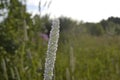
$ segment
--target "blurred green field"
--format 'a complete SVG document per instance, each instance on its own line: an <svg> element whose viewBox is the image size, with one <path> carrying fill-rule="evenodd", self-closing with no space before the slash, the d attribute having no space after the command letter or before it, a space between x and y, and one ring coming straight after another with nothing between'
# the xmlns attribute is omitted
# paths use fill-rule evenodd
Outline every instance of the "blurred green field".
<svg viewBox="0 0 120 80"><path fill-rule="evenodd" d="M95 37L88 35L81 35L77 36L70 36L70 37L66 43L60 44L59 49L57 54L56 69L55 67L56 79L54 80L119 80L119 75L120 73L119 69L120 65L120 51L119 49L120 45L120 41L119 43L120 37L118 36L113 36L115 37L107 36Z"/></svg>
<svg viewBox="0 0 120 80"><path fill-rule="evenodd" d="M103 36L97 37L86 34L87 35L80 35L82 34L75 35L71 35L73 34L68 35L64 34L64 35L66 38L64 41L64 42L60 39L63 37L60 37L59 44L56 61L54 72L54 80L119 80L120 70L120 49L119 51L120 43L120 37L118 36ZM26 49L25 48L21 48L20 52L18 52L18 54L12 56L7 54L7 57L4 51L4 55L0 56L1 58L1 66L0 79L5 80L7 80L6 76L7 78L8 76L8 80L28 80L26 79L33 80L41 80L43 79L43 75L45 55L47 48L47 42L39 38L38 43L34 43L32 44L34 45L28 47L32 47L33 48L30 50L31 55L27 55L27 53L22 53L22 49ZM3 68L5 68L4 62L5 61L6 66L6 70ZM33 46L35 46L34 49ZM63 35L62 33L61 36ZM26 46L21 46L24 47Z"/></svg>

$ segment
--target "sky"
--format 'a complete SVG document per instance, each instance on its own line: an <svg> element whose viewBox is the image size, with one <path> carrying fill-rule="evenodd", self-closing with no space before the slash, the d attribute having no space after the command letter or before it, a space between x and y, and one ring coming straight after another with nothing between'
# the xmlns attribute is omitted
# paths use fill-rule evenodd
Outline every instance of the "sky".
<svg viewBox="0 0 120 80"><path fill-rule="evenodd" d="M86 22L98 22L102 20L103 19L107 19L107 18L112 16L116 17L120 17L120 0L52 0L52 2L49 8L45 7L43 7L46 2L47 1L47 3L48 1L47 6L51 0L31 0L27 0L27 11L33 14L34 16L37 12L38 15L39 13L38 9L39 1L41 1L41 13L42 15L46 14L50 14L50 16L51 18L63 16L69 17L75 20Z"/></svg>

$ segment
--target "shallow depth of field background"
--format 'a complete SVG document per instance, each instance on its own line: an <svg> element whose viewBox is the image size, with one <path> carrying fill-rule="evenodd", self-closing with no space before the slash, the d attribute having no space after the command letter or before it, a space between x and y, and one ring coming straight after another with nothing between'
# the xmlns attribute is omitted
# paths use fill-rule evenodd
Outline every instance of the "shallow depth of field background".
<svg viewBox="0 0 120 80"><path fill-rule="evenodd" d="M67 17L61 17L59 18L60 22L60 39L59 39L57 55L54 72L54 80L119 80L120 70L120 18L118 17L112 17L110 16L109 18L105 20L101 20L100 22L96 23L85 22L81 21L79 22ZM0 21L0 80L43 80L43 76L45 59L46 56L47 46L49 38L49 34L51 29L51 25L52 19L49 18L49 15L39 16L41 15L36 15L31 18L31 14L26 12L26 6L17 0L10 0L9 5L7 2L0 0L0 17L4 19ZM9 11L7 15L9 16L6 17L4 12L3 14L4 9L8 9Z"/></svg>

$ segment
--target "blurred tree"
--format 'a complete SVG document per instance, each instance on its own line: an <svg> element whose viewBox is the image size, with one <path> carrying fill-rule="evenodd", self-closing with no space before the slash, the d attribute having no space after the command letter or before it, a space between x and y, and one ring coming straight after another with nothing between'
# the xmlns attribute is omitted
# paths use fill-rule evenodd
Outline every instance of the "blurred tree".
<svg viewBox="0 0 120 80"><path fill-rule="evenodd" d="M108 24L110 31L111 29L111 33L115 35L119 35L120 33L120 18L116 17L109 17L107 21L108 21L109 25Z"/></svg>
<svg viewBox="0 0 120 80"><path fill-rule="evenodd" d="M108 22L106 20L102 20L100 23L105 31L106 31L108 26Z"/></svg>
<svg viewBox="0 0 120 80"><path fill-rule="evenodd" d="M102 24L96 23L98 24L92 23L86 23L86 28L88 28L88 33L90 33L92 35L98 36L103 35L104 31L101 25Z"/></svg>
<svg viewBox="0 0 120 80"><path fill-rule="evenodd" d="M69 29L73 29L73 27L77 26L77 22L69 18L63 17L58 18L60 19L60 27L61 25L60 30L63 31L68 31Z"/></svg>
<svg viewBox="0 0 120 80"><path fill-rule="evenodd" d="M112 22L116 24L120 24L120 18L116 17L109 17L107 21L110 22Z"/></svg>
<svg viewBox="0 0 120 80"><path fill-rule="evenodd" d="M108 26L106 30L106 31L108 35L115 35L116 34L115 30L116 28L116 24L114 22L110 21L108 22Z"/></svg>
<svg viewBox="0 0 120 80"><path fill-rule="evenodd" d="M120 32L120 18L116 17L110 17L106 20L102 20L100 23L107 34L112 35L118 35Z"/></svg>
<svg viewBox="0 0 120 80"><path fill-rule="evenodd" d="M50 20L48 15L45 15L41 17L39 15L35 15L32 20L33 20L33 26L35 26L31 29L33 30L35 35L37 34L38 35L41 33L43 33L49 36L49 35L51 28L51 20Z"/></svg>
<svg viewBox="0 0 120 80"><path fill-rule="evenodd" d="M20 35L23 34L24 19L25 21L26 19L26 23L30 26L32 25L32 20L30 18L31 15L26 12L26 6L22 4L23 3L18 0L0 0L1 3L0 6L1 4L0 8L1 10L6 8L8 13L6 14L8 14L7 18L5 18L3 22L0 23L0 39L1 39L0 43L1 41L0 46L1 46L9 53L14 53L14 51L18 48L15 46L19 46L16 44L20 42L18 41L22 41L23 37ZM7 46L6 44L7 42Z"/></svg>

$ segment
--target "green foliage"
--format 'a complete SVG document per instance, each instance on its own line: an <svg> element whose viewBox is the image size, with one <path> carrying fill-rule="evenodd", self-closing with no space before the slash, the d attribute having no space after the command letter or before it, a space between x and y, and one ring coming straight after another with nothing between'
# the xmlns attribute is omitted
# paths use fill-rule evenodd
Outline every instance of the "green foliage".
<svg viewBox="0 0 120 80"><path fill-rule="evenodd" d="M33 20L33 26L35 27L32 27L32 32L33 30L35 34L45 33L45 34L49 35L51 28L51 20L50 20L48 15L47 15L40 17L39 15L35 15L32 20Z"/></svg>
<svg viewBox="0 0 120 80"><path fill-rule="evenodd" d="M75 36L68 35L70 36L69 41L65 43L61 43L59 49L57 56L56 67L56 79L54 80L67 80L68 75L66 71L67 67L69 70L70 78L71 80L73 76L74 78L74 80L88 79L89 80L110 80L119 79L119 75L118 66L120 66L119 60L119 56L118 56L120 52L119 49L120 43L119 45L119 40L120 38L118 36L114 37L105 36L97 37L92 36L88 35L83 35ZM73 72L71 71L70 62L71 58L69 58L71 51L71 45L73 48L73 53L75 57L75 61L74 65L75 67L75 71Z"/></svg>
<svg viewBox="0 0 120 80"><path fill-rule="evenodd" d="M60 19L60 24L61 22L60 27L61 25L60 30L63 31L69 31L69 29L72 29L77 26L77 21L75 21L69 18L63 17L58 18Z"/></svg>
<svg viewBox="0 0 120 80"><path fill-rule="evenodd" d="M102 26L105 32L110 35L119 35L120 22L120 18L116 17L110 17L106 20L102 20L100 23Z"/></svg>
<svg viewBox="0 0 120 80"><path fill-rule="evenodd" d="M99 36L104 34L104 31L101 25L102 24L96 24L90 23L86 23L86 28L88 29L88 33L90 33L92 35Z"/></svg>
<svg viewBox="0 0 120 80"><path fill-rule="evenodd" d="M56 61L54 73L55 74L54 79L57 80L119 80L120 70L120 49L119 51L120 43L120 19L117 17L111 17L106 20L103 20L99 23L86 23L82 22L82 23L75 21L69 18L64 17L60 17L60 24L61 28L59 44ZM22 4L19 0L0 0L0 10L6 9L10 11L5 13L9 15L0 23L0 80L43 80L43 75L45 59L45 55L47 48L47 41L46 41L40 37L40 33L44 33L49 35L49 33L51 29L51 20L50 20L48 15L44 16L35 15L33 18L30 18L31 14L27 13L26 10L26 6ZM4 15L0 13L0 17L4 17ZM26 35L28 38L28 40L25 39Z"/></svg>
<svg viewBox="0 0 120 80"><path fill-rule="evenodd" d="M108 22L112 22L116 24L120 24L120 18L118 17L109 17L108 20Z"/></svg>
<svg viewBox="0 0 120 80"><path fill-rule="evenodd" d="M0 9L6 8L8 5L9 1L7 0L0 0Z"/></svg>
<svg viewBox="0 0 120 80"><path fill-rule="evenodd" d="M0 43L1 41L0 46L1 46L6 49L6 50L9 54L10 51L10 53L15 51L18 47L19 40L22 30L23 30L24 20L26 20L26 22L30 27L32 24L32 20L30 18L30 14L26 13L25 6L26 5L22 5L22 3L17 0L10 0L9 3L9 4L6 8L10 9L9 10L8 12L8 16L5 20L4 18L4 22L1 22L0 25L0 36L1 40ZM6 5L5 3L4 5ZM22 36L21 37L22 39Z"/></svg>

